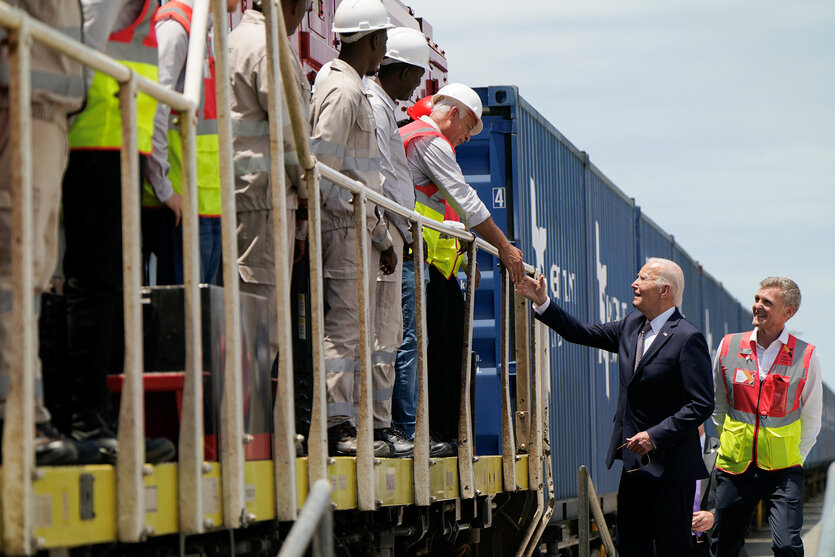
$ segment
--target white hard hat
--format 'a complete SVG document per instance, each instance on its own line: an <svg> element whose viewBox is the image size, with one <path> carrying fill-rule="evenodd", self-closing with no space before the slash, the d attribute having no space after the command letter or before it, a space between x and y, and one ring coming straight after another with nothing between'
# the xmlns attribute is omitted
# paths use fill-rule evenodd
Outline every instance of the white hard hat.
<svg viewBox="0 0 835 557"><path fill-rule="evenodd" d="M336 33L346 34L360 32L369 32L384 29L389 29L395 27L390 23L387 11L380 0L343 0L336 9L334 16L332 31Z"/></svg>
<svg viewBox="0 0 835 557"><path fill-rule="evenodd" d="M430 48L426 38L420 31L411 28L403 27L397 27L388 30L387 37L387 51L382 63L385 64L387 59L391 61L405 63L423 68L427 68L429 64L430 54Z"/></svg>
<svg viewBox="0 0 835 557"><path fill-rule="evenodd" d="M459 102L465 106L473 113L477 120L477 124L473 129L471 135L474 136L479 134L483 128L483 123L481 118L483 109L481 100L477 93L471 88L461 83L451 83L441 88L432 98L433 104L437 104L441 99L447 98L455 100Z"/></svg>

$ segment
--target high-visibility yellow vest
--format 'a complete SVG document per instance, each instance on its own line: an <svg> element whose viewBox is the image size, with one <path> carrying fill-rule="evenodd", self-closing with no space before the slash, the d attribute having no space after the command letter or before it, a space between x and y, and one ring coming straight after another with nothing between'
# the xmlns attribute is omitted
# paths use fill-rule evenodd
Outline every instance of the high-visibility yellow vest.
<svg viewBox="0 0 835 557"><path fill-rule="evenodd" d="M448 279L457 273L463 259L460 241L456 238L450 238L431 228L423 227L423 237L427 246L427 262L433 265ZM460 222L460 218L443 197L437 185L431 183L423 186L415 185L415 212L439 222L448 221ZM440 137L449 143L446 137L428 123L417 120L399 128L405 151L411 142L421 137L429 136Z"/></svg>
<svg viewBox="0 0 835 557"><path fill-rule="evenodd" d="M196 148L198 195L198 215L206 217L216 217L221 215L220 175L219 167L215 78L215 60L212 54L211 34L208 35L204 67L204 88L198 113ZM167 138L168 144L169 179L176 193L182 193L183 169L182 145L178 122L179 114L172 111L169 117ZM154 23L170 19L179 22L190 35L192 8L184 3L172 0L161 7L157 12ZM143 191L143 207L155 207L161 205L150 184L146 179Z"/></svg>
<svg viewBox="0 0 835 557"><path fill-rule="evenodd" d="M729 473L740 474L753 462L762 470L775 470L802 465L802 458L799 448L801 437L801 398L814 346L789 335L788 343L782 346L768 375L760 382L753 331L725 336L720 347L720 363L728 407L723 427L720 432L720 445L716 466Z"/></svg>
<svg viewBox="0 0 835 557"><path fill-rule="evenodd" d="M115 79L96 71L88 92L87 107L74 121L69 134L70 148L76 150L120 150L122 145L122 121L118 99L119 86ZM109 36L104 52L129 67L138 74L154 81L158 81L157 50L156 37L152 23L156 4L151 0L146 0L139 16L130 26ZM153 121L158 101L146 94L139 92L137 100L137 139L138 151L143 154L150 154L152 149Z"/></svg>

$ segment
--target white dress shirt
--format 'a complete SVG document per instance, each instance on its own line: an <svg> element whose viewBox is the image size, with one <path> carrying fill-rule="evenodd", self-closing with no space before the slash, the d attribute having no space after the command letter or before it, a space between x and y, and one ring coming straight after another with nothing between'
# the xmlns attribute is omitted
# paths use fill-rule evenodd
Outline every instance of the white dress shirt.
<svg viewBox="0 0 835 557"><path fill-rule="evenodd" d="M820 365L816 349L810 359L806 382L801 395L801 437L799 448L804 463L814 445L821 428L822 396L822 387ZM789 340L789 335L785 327L776 340L767 347L761 346L757 341L757 329L755 328L751 338L754 340L759 375L761 382L770 372L774 361L780 350ZM720 362L721 342L714 358L715 407L713 420L720 433L728 408L728 404Z"/></svg>
<svg viewBox="0 0 835 557"><path fill-rule="evenodd" d="M411 141L406 154L412 176L416 185L423 186L432 183L436 185L445 199L468 229L478 225L490 218L490 213L473 188L466 182L453 150L449 143L440 137L424 136ZM438 125L428 116L423 116L420 120L440 131Z"/></svg>

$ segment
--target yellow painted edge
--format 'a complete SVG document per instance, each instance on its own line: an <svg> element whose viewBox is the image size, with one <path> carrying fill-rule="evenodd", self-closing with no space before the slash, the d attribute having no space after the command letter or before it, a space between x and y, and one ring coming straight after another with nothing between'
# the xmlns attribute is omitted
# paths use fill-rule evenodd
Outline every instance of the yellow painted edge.
<svg viewBox="0 0 835 557"><path fill-rule="evenodd" d="M430 495L437 500L450 500L459 497L459 478L458 461L457 457L449 457L447 458L437 458L434 465L430 467Z"/></svg>
<svg viewBox="0 0 835 557"><path fill-rule="evenodd" d="M413 459L399 459L383 458L375 468L376 484L376 498L382 502L382 506L394 506L409 505L414 504Z"/></svg>
<svg viewBox="0 0 835 557"><path fill-rule="evenodd" d="M112 466L102 465L68 467L44 467L38 469L44 476L33 482L34 506L34 535L43 539L45 548L85 545L112 541L116 539L116 506L115 471ZM95 516L83 521L80 512L80 482L83 475L92 475L93 512Z"/></svg>
<svg viewBox="0 0 835 557"><path fill-rule="evenodd" d="M521 490L528 490L529 488L528 454L521 454L516 463L516 477L517 483Z"/></svg>
<svg viewBox="0 0 835 557"><path fill-rule="evenodd" d="M273 462L269 460L247 461L245 465L245 480L246 504L247 512L255 516L254 521L260 521L271 520L275 518L275 482Z"/></svg>
<svg viewBox="0 0 835 557"><path fill-rule="evenodd" d="M215 528L220 528L223 526L222 509L222 490L220 462L207 462L209 471L204 474L202 480L204 516L204 520L211 520Z"/></svg>
<svg viewBox="0 0 835 557"><path fill-rule="evenodd" d="M145 491L144 495L145 501L145 520L147 525L153 528L153 535L160 535L176 533L179 529L178 484L178 468L176 463L166 463L153 466L145 465L153 469L152 473L144 478Z"/></svg>
<svg viewBox="0 0 835 557"><path fill-rule="evenodd" d="M332 488L332 500L336 504L336 510L345 510L357 508L357 501L356 468L354 457L334 457L334 463L328 466L328 471Z"/></svg>
<svg viewBox="0 0 835 557"><path fill-rule="evenodd" d="M479 460L473 464L476 489L484 495L492 495L502 491L502 463L501 456L479 456Z"/></svg>
<svg viewBox="0 0 835 557"><path fill-rule="evenodd" d="M301 508L304 504L306 500L308 492L308 457L296 457L296 483L298 507Z"/></svg>

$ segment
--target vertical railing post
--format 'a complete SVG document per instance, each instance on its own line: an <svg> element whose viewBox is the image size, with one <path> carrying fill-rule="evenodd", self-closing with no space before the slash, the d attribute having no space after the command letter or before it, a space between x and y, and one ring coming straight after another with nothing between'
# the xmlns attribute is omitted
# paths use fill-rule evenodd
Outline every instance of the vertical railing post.
<svg viewBox="0 0 835 557"><path fill-rule="evenodd" d="M310 275L311 330L312 346L312 404L310 430L308 440L308 483L312 486L318 479L328 479L328 450L327 427L326 376L324 356L324 317L321 220L320 191L320 176L318 168L306 171L306 181L308 197L308 232Z"/></svg>
<svg viewBox="0 0 835 557"><path fill-rule="evenodd" d="M31 102L30 74L31 70L31 39L29 32L28 18L23 17L20 29L9 29L10 82L10 147L12 156L11 175L11 201L12 223L11 251L12 259L12 338L9 344L12 348L9 391L6 403L3 442L2 533L6 554L29 554L33 552L33 496L32 477L35 472L34 447L34 399L35 331L33 290L33 210Z"/></svg>
<svg viewBox="0 0 835 557"><path fill-rule="evenodd" d="M226 2L222 0L212 0L214 54L216 65L216 74L221 77L216 80L216 95L222 211L221 226L221 241L222 245L226 349L224 371L224 380L221 413L221 463L222 467L223 519L226 527L235 528L246 525L247 519L245 503L244 434L242 385L242 366L239 282L237 255L236 211L232 154L231 101L227 44L226 15Z"/></svg>
<svg viewBox="0 0 835 557"><path fill-rule="evenodd" d="M357 457L356 464L358 509L363 510L372 510L376 509L374 466L371 349L374 325L370 315L369 269L369 253L367 237L367 217L366 212L367 202L364 191L353 195L354 220L356 231L356 250L359 344L360 350L359 377L355 376L354 381L360 380L360 394L357 429Z"/></svg>
<svg viewBox="0 0 835 557"><path fill-rule="evenodd" d="M525 557L531 557L539 540L550 521L555 506L551 456L550 433L550 400L551 384L550 380L549 335L547 325L537 321L534 325L534 343L533 347L536 360L535 366L541 387L541 395L536 398L541 407L542 420L533 419L542 424L539 439L542 445L542 456L539 460L540 471L544 464L545 478L544 484L540 484L539 491L544 487L543 496L547 497L547 504L525 554Z"/></svg>
<svg viewBox="0 0 835 557"><path fill-rule="evenodd" d="M288 254L293 243L287 236L284 218L286 211L283 129L282 89L277 86L281 78L279 63L278 36L278 18L283 19L283 15L274 0L269 0L263 3L266 20L267 78L269 83L270 173L273 219L275 288L278 323L271 323L270 327L277 327L279 344L277 396L275 400L273 413L275 426L274 441L275 452L274 459L276 517L281 521L293 521L298 513L297 490L286 487L296 485L295 448L295 407L293 377L292 335L290 315L290 290L291 282L288 265Z"/></svg>
<svg viewBox="0 0 835 557"><path fill-rule="evenodd" d="M516 364L516 444L517 452L530 453L530 445L536 437L532 431L532 408L533 402L531 396L531 367L530 363L531 355L530 334L531 326L529 310L530 304L527 299L520 295L514 295L515 358Z"/></svg>
<svg viewBox="0 0 835 557"><path fill-rule="evenodd" d="M459 435L458 457L461 497L465 499L472 499L475 494L475 483L473 463L473 455L474 451L472 435L471 392L472 388L471 379L473 322L477 244L474 238L469 244L467 250L468 258L466 272L467 277L465 303L464 341L462 358L461 379L461 395L458 431Z"/></svg>
<svg viewBox="0 0 835 557"><path fill-rule="evenodd" d="M530 338L530 328L534 327L534 342L530 349L532 356L533 377L530 400L530 442L528 448L528 465L529 489L536 490L537 508L516 556L529 556L536 544L539 537L533 538L542 521L544 502L544 495L542 489L542 440L541 436L543 415L542 364L539 347L541 340L541 335L537 334L538 326L537 322L531 323L528 311L529 303L521 296L517 296L516 312L517 322L517 335L521 333L525 339ZM526 326L524 331L520 330L519 319L523 319ZM519 337L517 336L517 354L520 347ZM526 363L531 363L526 353ZM523 299L523 305L518 303Z"/></svg>
<svg viewBox="0 0 835 557"><path fill-rule="evenodd" d="M515 491L518 485L516 477L516 445L514 431L513 411L511 403L509 362L510 344L510 307L511 301L510 280L505 266L500 264L501 285L502 289L501 296L501 314L500 318L501 332L500 338L501 360L500 364L501 372L502 418L501 422L502 438L502 448L503 482L505 491Z"/></svg>
<svg viewBox="0 0 835 557"><path fill-rule="evenodd" d="M198 217L196 147L196 127L193 109L186 113L181 113L179 120L183 157L183 214L182 218L184 281L185 335L185 371L178 455L179 501L179 520L181 534L195 534L204 532L203 487L204 437L202 339Z"/></svg>
<svg viewBox="0 0 835 557"><path fill-rule="evenodd" d="M124 380L120 405L118 438L119 456L116 467L117 487L118 532L120 541L138 542L144 535L144 486L143 478L144 456L144 423L142 314L141 309L141 250L138 143L135 74L131 72L130 80L120 85L119 98L122 121L121 177L124 329Z"/></svg>
<svg viewBox="0 0 835 557"><path fill-rule="evenodd" d="M413 257L416 328L417 392L416 420L414 438L414 463L415 503L420 506L428 506L431 502L429 446L428 401L428 376L426 304L424 262L426 258L423 239L423 223L418 219L413 227L414 249Z"/></svg>
<svg viewBox="0 0 835 557"><path fill-rule="evenodd" d="M578 496L578 527L579 553L580 557L589 557L590 553L590 549L589 545L590 537L589 506L589 492L588 469L584 466L580 466L577 476Z"/></svg>

